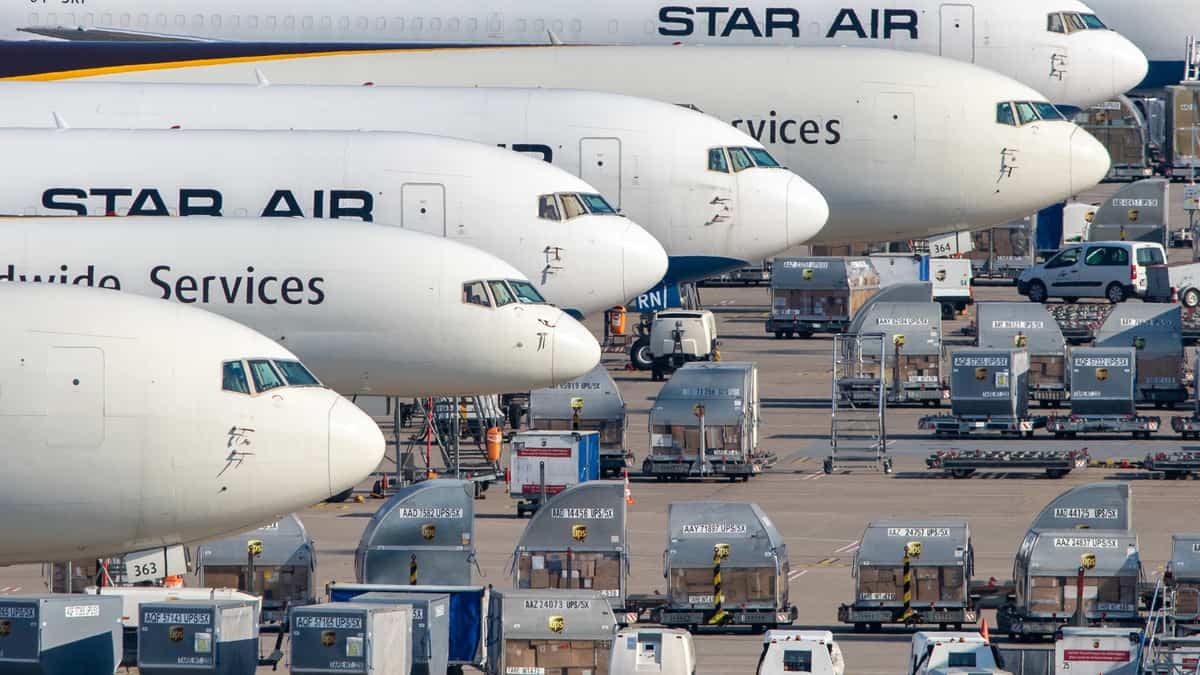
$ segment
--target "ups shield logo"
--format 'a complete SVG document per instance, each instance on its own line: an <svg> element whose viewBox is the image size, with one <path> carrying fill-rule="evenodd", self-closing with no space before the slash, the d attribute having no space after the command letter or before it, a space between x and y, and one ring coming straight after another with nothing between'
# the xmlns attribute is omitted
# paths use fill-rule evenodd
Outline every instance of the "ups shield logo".
<svg viewBox="0 0 1200 675"><path fill-rule="evenodd" d="M1136 209L1130 209L1127 214L1129 222L1134 223L1138 222L1140 217L1140 210Z"/></svg>
<svg viewBox="0 0 1200 675"><path fill-rule="evenodd" d="M556 633L562 633L565 629L565 618L560 615L553 615L548 618L548 627L551 632Z"/></svg>
<svg viewBox="0 0 1200 675"><path fill-rule="evenodd" d="M988 369L985 367L977 367L975 370L975 379L981 381L986 379L988 374Z"/></svg>
<svg viewBox="0 0 1200 675"><path fill-rule="evenodd" d="M0 622L0 637L8 637L11 633L11 622L6 620Z"/></svg>
<svg viewBox="0 0 1200 675"><path fill-rule="evenodd" d="M426 540L431 540L435 538L437 530L436 525L429 523L422 525L420 531L422 538Z"/></svg>
<svg viewBox="0 0 1200 675"><path fill-rule="evenodd" d="M580 542L584 542L588 535L588 528L586 525L578 524L573 524L571 531L571 536L573 540Z"/></svg>
<svg viewBox="0 0 1200 675"><path fill-rule="evenodd" d="M1095 374L1096 380L1100 381L1104 381L1108 379L1109 373L1108 368L1102 367L1095 369Z"/></svg>
<svg viewBox="0 0 1200 675"><path fill-rule="evenodd" d="M945 269L939 269L935 274L935 279L940 282L945 280L947 275Z"/></svg>
<svg viewBox="0 0 1200 675"><path fill-rule="evenodd" d="M184 630L183 626L177 625L169 626L168 633L168 639L173 642L181 642L184 638Z"/></svg>
<svg viewBox="0 0 1200 675"><path fill-rule="evenodd" d="M321 644L325 647L332 647L336 644L337 638L336 632L332 630L326 630L321 632Z"/></svg>
<svg viewBox="0 0 1200 675"><path fill-rule="evenodd" d="M802 271L802 276L803 280L807 281L812 280L815 274L814 270L810 268L807 268Z"/></svg>

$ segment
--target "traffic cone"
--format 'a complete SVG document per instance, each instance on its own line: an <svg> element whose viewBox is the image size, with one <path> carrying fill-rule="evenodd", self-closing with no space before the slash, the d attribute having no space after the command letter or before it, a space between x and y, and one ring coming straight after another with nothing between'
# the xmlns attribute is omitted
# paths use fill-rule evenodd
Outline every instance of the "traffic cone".
<svg viewBox="0 0 1200 675"><path fill-rule="evenodd" d="M625 500L627 505L634 505L636 503L632 495L628 474L628 470L627 467L624 471L624 484Z"/></svg>
<svg viewBox="0 0 1200 675"><path fill-rule="evenodd" d="M990 638L988 624L986 618L982 618L981 634L986 644L990 644Z"/></svg>

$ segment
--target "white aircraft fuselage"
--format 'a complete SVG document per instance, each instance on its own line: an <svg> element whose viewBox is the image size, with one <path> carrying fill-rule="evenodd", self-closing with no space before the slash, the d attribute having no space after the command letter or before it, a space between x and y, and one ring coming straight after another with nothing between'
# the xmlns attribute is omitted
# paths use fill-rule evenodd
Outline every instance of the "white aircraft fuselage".
<svg viewBox="0 0 1200 675"><path fill-rule="evenodd" d="M709 151L727 152L729 148L763 149L760 142L718 120L695 111L655 101L598 92L542 89L415 87L195 85L71 82L62 83L0 82L0 92L11 105L0 107L0 127L52 127L56 116L73 128L283 129L405 131L451 136L514 149L581 177L620 210L649 231L665 247L671 261L667 277L683 282L708 277L773 255L815 237L829 215L824 198L801 178L783 168L754 165L739 171L712 171L708 164Z"/></svg>
<svg viewBox="0 0 1200 675"><path fill-rule="evenodd" d="M590 185L548 164L501 149L446 137L390 132L8 129L0 131L12 153L0 169L10 180L0 188L0 212L23 215L148 215L342 218L376 222L443 237L488 251L517 268L554 304L584 314L617 305L656 284L666 271L667 258L660 244L636 223L612 211ZM556 205L558 219L539 217L544 202ZM564 199L579 207L574 213L568 211Z"/></svg>
<svg viewBox="0 0 1200 675"><path fill-rule="evenodd" d="M263 333L297 353L324 384L341 393L408 397L509 392L566 382L591 370L599 360L600 347L587 329L555 306L510 300L527 280L517 269L490 254L453 241L380 224L299 219L195 218L132 217L120 218L0 218L0 281L49 283L113 289L205 308ZM468 293L485 302L466 302Z"/></svg>
<svg viewBox="0 0 1200 675"><path fill-rule="evenodd" d="M967 0L951 3L934 0L906 0L888 3L838 0L810 0L799 5L771 0L716 2L617 0L599 3L528 0L266 0L250 4L224 0L167 0L150 4L144 0L104 0L99 4L48 4L36 1L12 6L0 14L0 31L8 35L40 35L76 40L161 37L189 40L338 43L371 42L450 44L545 44L552 37L568 44L617 44L656 45L685 44L825 47L846 46L891 49L938 55L986 67L1029 85L1056 103L1081 107L1100 102L1131 89L1146 73L1146 57L1120 34L1104 29L1103 18L1114 0L1100 0L1101 18L1079 0ZM1183 26L1175 16L1163 21Z"/></svg>
<svg viewBox="0 0 1200 675"><path fill-rule="evenodd" d="M980 227L1021 217L1094 186L1108 172L1109 156L1098 140L1049 109L1050 119L1039 119L1031 104L1047 100L1029 87L979 67L923 54L852 48L769 49L707 46L701 47L492 47L465 49L408 49L334 53L273 59L255 57L98 71L97 78L149 82L253 82L258 74L277 84L339 84L575 87L615 92L693 106L750 133L786 166L819 189L830 206L830 217L816 241L861 241L915 238L965 227ZM1022 121L1010 103L1020 102L1030 115Z"/></svg>
<svg viewBox="0 0 1200 675"><path fill-rule="evenodd" d="M376 424L353 404L325 387L285 384L267 390L228 391L230 368L249 370L281 377L278 364L294 370L300 364L292 353L252 330L208 312L111 291L32 284L0 284L0 355L0 439L6 458L0 501L0 564L89 558L154 547L180 544L242 531L334 495L366 478L382 459L385 442Z"/></svg>
<svg viewBox="0 0 1200 675"><path fill-rule="evenodd" d="M1128 0L1089 0L1089 4L1094 8L1109 26L1126 37L1142 50L1149 62L1149 71L1138 89L1150 89L1179 83L1185 74L1186 46L1188 37L1200 36L1200 4L1192 0L1155 0L1151 2L1132 2Z"/></svg>

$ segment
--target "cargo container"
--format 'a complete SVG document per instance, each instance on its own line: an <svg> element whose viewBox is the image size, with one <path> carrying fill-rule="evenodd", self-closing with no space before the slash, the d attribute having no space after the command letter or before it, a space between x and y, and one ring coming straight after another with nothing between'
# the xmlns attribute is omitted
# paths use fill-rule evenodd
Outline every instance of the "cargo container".
<svg viewBox="0 0 1200 675"><path fill-rule="evenodd" d="M196 550L196 569L200 586L234 588L260 596L262 600L261 621L278 623L285 620L289 607L315 603L317 592L315 580L315 546L299 518L292 514L264 527L233 537L202 544ZM252 558L247 554L250 541L261 542L261 552Z"/></svg>
<svg viewBox="0 0 1200 675"><path fill-rule="evenodd" d="M851 569L855 601L839 606L838 617L840 622L853 625L856 632L879 629L883 624L938 625L944 629L952 624L957 631L965 624L975 623L977 615L970 605L968 590L973 574L973 550L969 526L965 520L885 520L871 522L864 532ZM907 546L914 542L920 543L920 556L909 559L913 581L911 607L917 615L906 618L903 591L903 561Z"/></svg>
<svg viewBox="0 0 1200 675"><path fill-rule="evenodd" d="M382 505L372 517L365 528L355 553L355 573L358 582L372 584L470 585L475 553L474 535L474 485L469 481L450 479L435 479L414 484L401 490Z"/></svg>
<svg viewBox="0 0 1200 675"><path fill-rule="evenodd" d="M942 401L949 399L949 391L944 386L941 368L942 339L940 306L933 302L890 302L878 300L886 294L880 293L866 303L855 316L847 332L854 335L879 334L884 335L885 361L882 370L889 403L897 404L918 402L924 405L940 405ZM878 355L863 353L863 371L877 375L880 368ZM874 396L871 391L861 392L869 397L864 403L874 403Z"/></svg>
<svg viewBox="0 0 1200 675"><path fill-rule="evenodd" d="M1045 417L1030 415L1028 407L1029 395L1029 356L1025 350L973 348L961 348L950 355L950 379L951 415L926 416L919 421L919 428L933 430L938 437L966 435L976 431L998 431L1003 435L1032 436L1034 430L1045 425Z"/></svg>
<svg viewBox="0 0 1200 675"><path fill-rule="evenodd" d="M519 500L517 507L518 516L535 513L547 499L572 486L600 479L599 433L594 431L528 431L514 434L510 440L509 487L511 497Z"/></svg>
<svg viewBox="0 0 1200 675"><path fill-rule="evenodd" d="M1169 243L1169 181L1164 178L1146 178L1123 187L1100 204L1087 228L1084 238L1085 242L1138 242L1159 244L1165 252Z"/></svg>
<svg viewBox="0 0 1200 675"><path fill-rule="evenodd" d="M1184 83L1167 87L1168 160L1170 165L1170 177L1176 180L1193 180L1200 172L1200 90L1195 83Z"/></svg>
<svg viewBox="0 0 1200 675"><path fill-rule="evenodd" d="M626 502L623 483L616 481L593 481L574 486L554 496L530 520L513 554L512 571L514 588L533 590L555 589L596 591L607 599L619 615L626 607L626 579L629 563L626 545Z"/></svg>
<svg viewBox="0 0 1200 675"><path fill-rule="evenodd" d="M1065 673L1071 675L1140 675L1140 658L1142 651L1142 634L1140 630L1125 628L1069 627L1062 628L1055 641L1055 673Z"/></svg>
<svg viewBox="0 0 1200 675"><path fill-rule="evenodd" d="M7 596L0 598L0 672L36 675L114 675L122 659L122 601L110 596L47 594L34 596Z"/></svg>
<svg viewBox="0 0 1200 675"><path fill-rule="evenodd" d="M1097 330L1095 347L1132 347L1136 349L1137 402L1152 402L1157 407L1172 406L1187 400L1187 391L1182 380L1184 349L1182 341L1181 309L1178 305L1169 306L1141 303L1123 303L1115 307Z"/></svg>
<svg viewBox="0 0 1200 675"><path fill-rule="evenodd" d="M972 270L970 261L965 259L940 258L914 254L877 254L869 257L879 276L881 290L896 284L927 282L931 285L931 300L939 304L942 319L950 320L974 302L971 286Z"/></svg>
<svg viewBox="0 0 1200 675"><path fill-rule="evenodd" d="M973 247L969 254L974 279L1001 280L1015 279L1025 269L1033 265L1036 257L1036 242L1030 217L1011 222L971 232Z"/></svg>
<svg viewBox="0 0 1200 675"><path fill-rule="evenodd" d="M771 311L765 326L766 332L778 338L795 336L810 337L816 332L833 333L843 332L856 312L880 287L879 275L868 258L818 257L777 258L774 263L771 284Z"/></svg>
<svg viewBox="0 0 1200 675"><path fill-rule="evenodd" d="M1194 633L1200 628L1200 534L1173 534L1171 541L1171 556L1165 568L1164 579L1168 591L1173 593L1173 613L1175 621Z"/></svg>
<svg viewBox="0 0 1200 675"><path fill-rule="evenodd" d="M446 673L449 653L450 619L450 595L434 593L373 592L354 596L353 602L359 604L377 603L409 606L412 610L412 646L413 654L411 675L441 675Z"/></svg>
<svg viewBox="0 0 1200 675"><path fill-rule="evenodd" d="M616 628L613 613L606 598L595 592L581 591L514 590L493 592L493 600L502 618L501 634L493 637L502 641L501 659L491 672L508 674L525 673L591 673L595 675L608 675L610 669L609 660Z"/></svg>
<svg viewBox="0 0 1200 675"><path fill-rule="evenodd" d="M1045 305L1020 302L980 302L976 307L977 347L992 349L1024 349L1029 355L1029 395L1031 400L1039 401L1042 406L1057 407L1070 397L1066 373L1065 340L1058 323Z"/></svg>
<svg viewBox="0 0 1200 675"><path fill-rule="evenodd" d="M1153 168L1149 152L1150 137L1146 121L1141 112L1127 96L1120 96L1115 99L1096 104L1076 114L1075 121L1095 137L1107 148L1112 161L1107 180L1119 181L1135 180L1153 175Z"/></svg>
<svg viewBox="0 0 1200 675"><path fill-rule="evenodd" d="M145 675L168 675L188 673L209 673L221 675L253 675L258 667L259 620L256 603L240 600L184 600L153 603L144 603L139 606L138 670Z"/></svg>
<svg viewBox="0 0 1200 675"><path fill-rule="evenodd" d="M669 527L664 574L667 579L667 603L659 612L658 622L670 626L685 626L693 631L702 626L748 625L764 629L791 624L799 614L789 600L788 576L790 569L786 543L772 521L757 504L740 502L677 502L670 504L668 511ZM720 593L717 593L715 572L720 569Z"/></svg>
<svg viewBox="0 0 1200 675"><path fill-rule="evenodd" d="M339 672L363 675L396 675L410 672L412 665L412 608L404 605L362 604L346 602L295 607L291 612L291 653L290 672L294 674Z"/></svg>
<svg viewBox="0 0 1200 675"><path fill-rule="evenodd" d="M1061 493L1048 503L1035 517L1031 523L1030 530L1080 529L1114 531L1124 531L1132 529L1131 501L1132 493L1129 483L1115 482L1096 482L1071 488Z"/></svg>
<svg viewBox="0 0 1200 675"><path fill-rule="evenodd" d="M628 448L626 440L626 406L618 388L604 365L600 363L589 373L575 380L556 386L531 391L529 397L529 429L543 431L595 431L599 433L600 477L619 477L631 465L633 454Z"/></svg>
<svg viewBox="0 0 1200 675"><path fill-rule="evenodd" d="M678 371L661 389L649 412L650 453L643 463L642 472L661 480L682 480L692 477L724 476L730 480L745 479L762 471L771 457L758 449L759 402L757 365L752 362L722 362L718 363L689 363Z"/></svg>
<svg viewBox="0 0 1200 675"><path fill-rule="evenodd" d="M1183 439L1200 438L1200 379L1200 370L1193 369L1193 384L1194 394L1191 399L1190 414L1185 416L1174 416L1171 421L1172 429L1181 435ZM1196 368L1200 368L1200 354L1198 352L1195 363ZM1200 468L1199 463L1196 468Z"/></svg>
<svg viewBox="0 0 1200 675"><path fill-rule="evenodd" d="M1130 433L1133 438L1149 438L1150 434L1158 431L1161 421L1159 417L1139 416L1136 409L1136 350L1132 347L1073 347L1070 352L1071 410L1068 416L1051 416L1047 421L1047 429L1060 438L1071 438L1080 433Z"/></svg>
<svg viewBox="0 0 1200 675"><path fill-rule="evenodd" d="M691 634L681 629L659 628L622 629L615 637L610 657L610 672L615 674L660 673L666 675L695 675L697 664L696 653Z"/></svg>

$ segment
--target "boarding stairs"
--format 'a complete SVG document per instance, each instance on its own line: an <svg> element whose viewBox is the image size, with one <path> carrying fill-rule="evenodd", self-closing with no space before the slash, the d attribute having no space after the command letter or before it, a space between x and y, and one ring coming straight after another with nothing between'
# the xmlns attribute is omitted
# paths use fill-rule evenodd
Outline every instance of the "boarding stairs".
<svg viewBox="0 0 1200 675"><path fill-rule="evenodd" d="M833 368L832 372L830 454L824 461L825 473L832 473L858 469L865 469L886 473L891 473L891 460L886 455L886 393L883 369L878 365L886 362L886 341L883 333L854 335L835 335L833 342Z"/></svg>
<svg viewBox="0 0 1200 675"><path fill-rule="evenodd" d="M1176 607L1179 592L1196 593L1195 589L1175 589L1164 583L1164 578L1159 578L1150 605L1151 609L1144 629L1139 672L1143 675L1200 675L1200 637L1187 636L1178 623Z"/></svg>
<svg viewBox="0 0 1200 675"><path fill-rule="evenodd" d="M394 473L381 471L374 491L377 496L386 496L414 482L433 476L460 478L477 481L495 481L501 476L498 464L488 460L485 445L487 427L503 425L503 416L495 396L458 397L414 399L410 405L403 405L396 399L388 402L391 420L379 422L390 449L395 449L395 456L386 458L394 462ZM401 429L413 426L415 431L405 434Z"/></svg>

